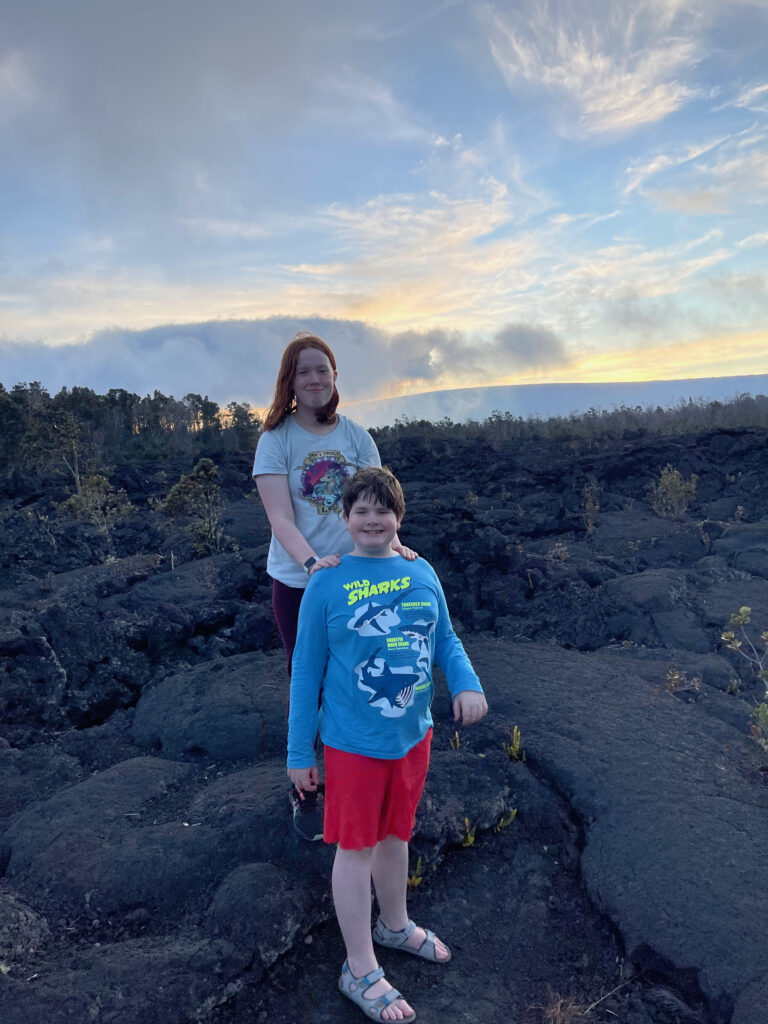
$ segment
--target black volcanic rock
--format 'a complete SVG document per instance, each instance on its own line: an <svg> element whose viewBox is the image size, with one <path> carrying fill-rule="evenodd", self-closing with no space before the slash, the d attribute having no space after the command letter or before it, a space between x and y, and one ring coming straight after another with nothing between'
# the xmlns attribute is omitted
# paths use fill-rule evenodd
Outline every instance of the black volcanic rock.
<svg viewBox="0 0 768 1024"><path fill-rule="evenodd" d="M412 914L444 935L455 953L450 971L388 953L381 960L420 1012L451 1019L462 1005L482 1021L538 1020L554 995L573 996L598 1024L766 1024L766 905L761 881L767 837L768 754L750 737L753 707L765 697L753 663L722 646L721 633L735 609L752 608L751 637L768 627L768 431L749 428L670 438L497 440L405 435L383 440L380 454L403 480L408 508L400 536L436 566L454 618L489 693L491 714L474 730L456 729L444 690L436 698L432 765L411 848ZM0 960L0 1020L13 1024L38 1020L234 1024L358 1019L335 990L342 950L328 891L332 850L300 841L291 825L284 760L287 680L264 570L269 530L248 478L250 457L227 458L222 470L230 551L193 561L148 502L190 468L187 461L117 468L114 479L141 511L115 531L113 555L91 526L57 520L50 502L67 496L19 477L6 483L0 556ZM648 506L646 489L667 463L699 478L693 503L680 521L661 519ZM505 750L517 724L528 760L513 760ZM589 524L583 506L585 485L594 486L599 507Z"/></svg>

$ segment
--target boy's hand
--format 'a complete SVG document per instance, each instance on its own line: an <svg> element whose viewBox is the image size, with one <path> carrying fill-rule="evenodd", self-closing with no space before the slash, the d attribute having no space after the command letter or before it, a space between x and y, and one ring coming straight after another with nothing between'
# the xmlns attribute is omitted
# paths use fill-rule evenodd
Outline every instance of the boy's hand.
<svg viewBox="0 0 768 1024"><path fill-rule="evenodd" d="M312 791L316 790L320 781L320 773L316 765L311 767L302 769L288 769L288 774L293 784L296 788L299 794L300 799L304 800L304 791Z"/></svg>
<svg viewBox="0 0 768 1024"><path fill-rule="evenodd" d="M488 706L485 697L482 693L472 690L460 691L453 700L454 722L461 720L463 725L467 726L478 722L488 712Z"/></svg>
<svg viewBox="0 0 768 1024"><path fill-rule="evenodd" d="M407 560L412 561L418 559L418 553L409 547L403 545L398 541L394 541L391 546L392 550L400 555Z"/></svg>

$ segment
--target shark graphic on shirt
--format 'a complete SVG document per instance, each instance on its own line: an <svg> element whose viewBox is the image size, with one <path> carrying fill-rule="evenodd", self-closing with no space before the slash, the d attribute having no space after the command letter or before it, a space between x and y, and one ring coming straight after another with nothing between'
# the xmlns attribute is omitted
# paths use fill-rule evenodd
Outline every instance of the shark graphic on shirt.
<svg viewBox="0 0 768 1024"><path fill-rule="evenodd" d="M361 608L356 610L356 616L347 623L348 628L357 631L359 635L363 637L388 635L392 627L399 625L400 619L396 609L401 599L399 596L389 604L384 605L371 601Z"/></svg>
<svg viewBox="0 0 768 1024"><path fill-rule="evenodd" d="M430 664L430 639L435 627L435 621L427 622L421 620L402 627L401 632L412 641L410 648L418 653L417 665L428 672Z"/></svg>
<svg viewBox="0 0 768 1024"><path fill-rule="evenodd" d="M398 671L393 671L377 651L358 667L359 679L363 687L374 691L367 701L372 705L383 700L387 701L389 707L382 708L382 713L400 715L412 701L414 686L424 678L424 673L405 667Z"/></svg>

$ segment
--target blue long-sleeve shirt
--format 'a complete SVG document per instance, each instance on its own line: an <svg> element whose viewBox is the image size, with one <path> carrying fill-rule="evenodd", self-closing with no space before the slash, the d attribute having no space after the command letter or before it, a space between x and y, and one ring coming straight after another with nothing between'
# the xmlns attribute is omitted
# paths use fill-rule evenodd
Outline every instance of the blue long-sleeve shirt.
<svg viewBox="0 0 768 1024"><path fill-rule="evenodd" d="M482 691L482 687L451 624L442 588L433 568L423 558L410 562L397 555L384 559L344 555L339 567L313 573L300 607L297 641L292 660L288 748L288 768L307 768L315 764L314 742L319 727L323 743L341 750L382 759L401 759L424 737L432 723L430 706L433 695L432 665L438 664L445 674L452 697L464 690ZM322 707L317 710L322 689Z"/></svg>

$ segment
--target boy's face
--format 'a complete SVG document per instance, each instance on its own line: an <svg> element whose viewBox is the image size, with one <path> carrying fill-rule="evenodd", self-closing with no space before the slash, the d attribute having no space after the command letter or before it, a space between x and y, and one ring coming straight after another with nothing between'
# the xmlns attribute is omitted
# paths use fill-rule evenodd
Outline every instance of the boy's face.
<svg viewBox="0 0 768 1024"><path fill-rule="evenodd" d="M391 544L398 531L401 521L392 510L388 508L372 495L364 493L358 497L350 509L349 515L344 515L345 525L355 544L353 554L368 557L389 557L393 555Z"/></svg>

